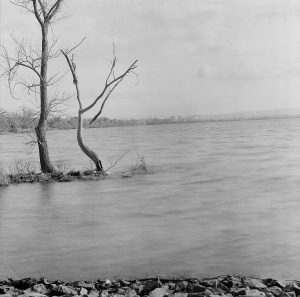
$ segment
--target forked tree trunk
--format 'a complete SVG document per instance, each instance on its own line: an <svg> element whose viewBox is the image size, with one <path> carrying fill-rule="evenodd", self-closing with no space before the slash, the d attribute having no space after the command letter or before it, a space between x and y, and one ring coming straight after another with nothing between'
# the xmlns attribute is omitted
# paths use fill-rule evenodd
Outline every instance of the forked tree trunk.
<svg viewBox="0 0 300 297"><path fill-rule="evenodd" d="M54 168L49 158L48 146L47 144L46 137L46 133L45 122L40 120L38 125L35 129L38 143L39 153L40 163L41 169L43 173L49 173L54 172Z"/></svg>
<svg viewBox="0 0 300 297"><path fill-rule="evenodd" d="M104 169L103 168L102 163L97 154L84 144L82 137L83 124L82 123L82 112L83 111L79 110L78 115L78 120L77 139L78 143L80 147L84 154L88 157L94 162L96 171L98 172L105 173Z"/></svg>
<svg viewBox="0 0 300 297"><path fill-rule="evenodd" d="M47 91L47 79L48 57L48 42L47 38L48 32L48 26L46 23L42 29L42 50L41 61L40 84L40 116L38 124L36 128L35 127L37 139L39 151L39 155L41 168L42 172L47 173L54 172L55 169L50 160L47 142L46 137L47 113L48 96Z"/></svg>
<svg viewBox="0 0 300 297"><path fill-rule="evenodd" d="M74 57L73 53L71 59L68 55L75 49L82 44L85 39L80 40L82 41L70 50L61 51L65 57L71 71L73 79L73 83L76 89L76 95L79 106L78 115L78 122L77 137L78 143L80 147L84 154L90 158L94 162L96 169L96 171L100 172L104 175L106 175L101 162L97 154L84 144L82 137L83 124L82 123L82 115L94 107L100 99L103 99L100 109L90 122L90 124L94 122L101 114L105 104L110 95L118 85L122 81L124 77L134 70L137 66L136 67L137 60L131 64L129 68L119 76L115 76L114 68L117 60L115 56L112 62L111 68L105 82L105 85L102 91L91 104L84 108L83 109L82 103L80 98L80 94L78 80L76 73L76 65L74 61Z"/></svg>

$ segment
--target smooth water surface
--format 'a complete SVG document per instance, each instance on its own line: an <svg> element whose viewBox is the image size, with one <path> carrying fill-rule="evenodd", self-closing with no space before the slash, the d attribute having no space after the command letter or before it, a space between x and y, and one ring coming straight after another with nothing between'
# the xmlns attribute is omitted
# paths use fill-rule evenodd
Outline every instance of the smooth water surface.
<svg viewBox="0 0 300 297"><path fill-rule="evenodd" d="M111 172L106 180L97 181L9 186L0 190L0 278L11 276L45 275L49 278L80 279L120 276L128 277L132 276L189 274L199 276L206 276L233 273L280 278L299 278L300 260L300 119L261 120L99 129L85 130L85 140L102 156L105 167L109 166L108 157L113 161L125 152L130 151ZM49 144L53 161L62 160L76 169L90 165L76 145L75 130L63 131L50 131ZM29 154L23 150L24 135L0 136L0 160L6 168L19 158L37 162L37 152ZM150 175L141 175L126 179L120 177L120 173L134 164L137 152L144 156L147 164L154 173Z"/></svg>

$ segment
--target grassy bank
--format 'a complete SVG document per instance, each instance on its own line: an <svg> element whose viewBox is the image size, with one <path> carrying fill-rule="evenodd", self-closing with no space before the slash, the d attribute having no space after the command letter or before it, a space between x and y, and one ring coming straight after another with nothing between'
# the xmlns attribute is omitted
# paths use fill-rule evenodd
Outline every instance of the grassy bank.
<svg viewBox="0 0 300 297"><path fill-rule="evenodd" d="M98 179L102 179L106 176L99 172L92 170L87 170L83 171L77 170L79 171L70 171L66 173L57 171L53 173L32 172L24 173L19 173L1 174L0 179L0 187L7 186L11 184L34 183L41 182L39 183L62 182L69 182L75 180L85 180Z"/></svg>
<svg viewBox="0 0 300 297"><path fill-rule="evenodd" d="M62 182L70 182L76 180L99 180L105 178L107 175L107 171L112 168L116 165L118 160L111 165L106 171L102 173L96 171L92 169L78 170L68 170L69 166L61 163L56 165L55 163L56 171L52 173L46 173L38 172L35 166L30 162L20 160L15 162L14 166L10 168L9 173L0 170L0 187L7 186L11 184L34 183L41 182L39 183ZM129 178L135 175L140 174L153 174L147 167L145 161L143 157L138 156L138 158L134 166L133 166L128 170L121 173L121 177L125 178Z"/></svg>

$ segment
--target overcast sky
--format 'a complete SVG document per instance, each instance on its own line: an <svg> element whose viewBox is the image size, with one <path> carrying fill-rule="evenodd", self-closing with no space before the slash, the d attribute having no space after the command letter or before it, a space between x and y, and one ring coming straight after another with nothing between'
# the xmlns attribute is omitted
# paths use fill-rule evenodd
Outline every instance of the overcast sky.
<svg viewBox="0 0 300 297"><path fill-rule="evenodd" d="M54 34L59 40L58 45L62 47L72 46L83 37L87 37L85 42L76 53L78 75L84 103L90 102L100 92L105 75L109 68L108 61L111 57L112 41L114 36L121 71L135 59L139 60L138 64L139 84L133 76L120 85L117 92L110 99L103 115L118 118L157 116L225 113L295 107L300 109L300 0L98 0L66 0L64 12L72 15L53 27ZM9 41L11 33L17 36L36 40L39 36L39 29L34 18L6 0L1 0L1 40L11 49ZM0 106L12 110L31 101L27 99L17 101L11 98L5 84L1 82ZM73 92L71 77L67 74L66 81L60 87L68 92ZM60 57L55 67L63 72L67 69L64 59ZM72 104L76 107L75 98Z"/></svg>

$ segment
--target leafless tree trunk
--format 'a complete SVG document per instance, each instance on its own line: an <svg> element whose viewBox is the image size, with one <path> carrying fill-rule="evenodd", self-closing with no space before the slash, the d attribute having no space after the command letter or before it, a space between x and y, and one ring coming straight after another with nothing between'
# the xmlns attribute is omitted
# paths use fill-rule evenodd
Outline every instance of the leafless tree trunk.
<svg viewBox="0 0 300 297"><path fill-rule="evenodd" d="M79 107L78 114L78 119L77 140L80 147L84 154L88 157L94 162L96 171L100 172L105 174L101 161L96 153L87 146L85 145L82 137L83 123L82 117L84 113L90 110L102 99L102 102L99 110L96 114L92 119L89 124L92 124L102 113L105 104L107 100L111 94L118 85L128 74L132 73L137 66L137 59L129 66L125 72L118 76L115 75L115 68L117 60L115 56L115 50L110 70L105 82L103 90L101 92L91 104L84 108L83 107L80 95L78 78L76 72L76 66L73 53L70 58L70 53L75 49L83 42L85 37L81 42L70 50L61 51L65 57L71 72L73 78L73 82L76 89L76 95Z"/></svg>
<svg viewBox="0 0 300 297"><path fill-rule="evenodd" d="M48 90L48 86L54 83L56 75L48 79L48 63L49 59L58 56L52 52L53 46L56 42L49 47L48 34L49 26L57 20L57 15L64 0L12 0L11 3L22 8L26 11L32 13L35 17L39 24L41 29L41 51L32 48L31 46L27 46L22 42L15 41L17 45L17 54L15 57L11 57L8 53L5 47L2 46L4 53L3 57L6 59L7 65L6 75L8 79L8 83L11 90L11 83L16 77L19 67L32 71L37 79L33 82L18 81L18 83L23 85L30 91L34 91L35 94L39 93L40 109L39 121L37 127L35 128L39 152L40 163L42 172L54 172L54 167L50 160L46 136L46 130L47 120L49 113ZM35 90L39 88L39 92Z"/></svg>

